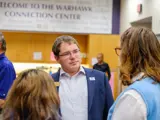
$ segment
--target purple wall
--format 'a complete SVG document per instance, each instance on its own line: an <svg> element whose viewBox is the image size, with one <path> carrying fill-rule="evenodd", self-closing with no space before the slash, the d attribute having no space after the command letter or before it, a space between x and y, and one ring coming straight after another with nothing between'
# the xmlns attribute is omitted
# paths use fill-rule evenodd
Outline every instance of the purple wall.
<svg viewBox="0 0 160 120"><path fill-rule="evenodd" d="M120 28L120 0L113 0L113 4L112 17L112 34L119 34Z"/></svg>

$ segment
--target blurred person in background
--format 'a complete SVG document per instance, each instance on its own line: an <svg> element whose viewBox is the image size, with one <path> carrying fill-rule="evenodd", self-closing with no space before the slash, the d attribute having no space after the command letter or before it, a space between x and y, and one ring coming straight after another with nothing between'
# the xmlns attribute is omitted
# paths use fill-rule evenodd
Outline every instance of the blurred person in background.
<svg viewBox="0 0 160 120"><path fill-rule="evenodd" d="M111 90L110 86L108 82L108 78L106 77L105 73L95 70L82 67L81 64L81 60L80 49L76 39L70 36L65 35L63 36L59 36L55 41L53 45L52 50L58 63L60 63L61 67L59 71L58 72L53 74L52 76L55 81L60 83L60 86L58 87L60 99L60 110L62 117L63 120L105 120L107 119L108 111L113 102L113 99Z"/></svg>
<svg viewBox="0 0 160 120"><path fill-rule="evenodd" d="M104 59L103 61L104 57L103 53L99 53L97 56L97 59L98 63L97 63L93 66L93 70L94 69L101 71L105 73L107 73L108 79L109 80L110 80L111 74L109 65L105 62L104 63Z"/></svg>
<svg viewBox="0 0 160 120"><path fill-rule="evenodd" d="M59 107L59 99L54 82L52 78L49 74L44 71L35 69L30 69L24 71L20 73L14 82L10 90L9 91L3 110L3 120L60 120L58 113Z"/></svg>
<svg viewBox="0 0 160 120"><path fill-rule="evenodd" d="M6 48L6 42L2 33L0 31L0 113L2 110L3 106L5 102L5 99L7 95L8 91L10 88L13 82L16 77L15 69L14 69L13 65L10 60L7 60L9 59L5 56Z"/></svg>
<svg viewBox="0 0 160 120"><path fill-rule="evenodd" d="M155 35L150 29L141 27L132 27L128 29L122 34L120 42L121 42L120 47L115 49L117 54L120 55L120 63L121 61L120 70L120 77L124 85L128 85L130 86L123 91L119 96L111 108L109 112L108 120L159 120L160 118L160 44Z"/></svg>

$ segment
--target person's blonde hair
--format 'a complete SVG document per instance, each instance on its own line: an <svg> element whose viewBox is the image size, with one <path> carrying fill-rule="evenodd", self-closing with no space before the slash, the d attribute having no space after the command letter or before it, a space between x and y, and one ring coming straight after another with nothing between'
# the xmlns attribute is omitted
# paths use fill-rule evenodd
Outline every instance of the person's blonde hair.
<svg viewBox="0 0 160 120"><path fill-rule="evenodd" d="M151 77L156 81L154 82L160 82L160 44L155 35L150 29L142 27L132 27L128 29L121 35L121 41L120 39L121 45L121 51L120 58L121 62L120 71L120 75L122 82L124 85L128 85L132 83L132 82L131 78L141 72L144 72L145 75Z"/></svg>
<svg viewBox="0 0 160 120"><path fill-rule="evenodd" d="M34 69L31 69L27 70L23 71L25 72L20 73L14 82L12 87L11 88L7 97L6 102L4 106L3 115L3 120L11 120L9 119L18 120L25 120L23 119L32 120L56 120L58 110L59 106L59 100L54 83L54 82L51 76L47 73L41 70Z"/></svg>

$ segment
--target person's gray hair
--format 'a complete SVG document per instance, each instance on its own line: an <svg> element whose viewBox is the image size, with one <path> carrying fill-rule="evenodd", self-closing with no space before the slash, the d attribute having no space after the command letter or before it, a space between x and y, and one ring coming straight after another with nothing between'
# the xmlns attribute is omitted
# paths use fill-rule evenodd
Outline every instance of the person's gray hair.
<svg viewBox="0 0 160 120"><path fill-rule="evenodd" d="M2 32L0 32L0 43L2 43L1 50L6 51L6 42L4 38L4 36Z"/></svg>
<svg viewBox="0 0 160 120"><path fill-rule="evenodd" d="M53 52L55 56L59 56L60 49L60 45L64 42L69 43L73 43L77 45L79 49L78 41L77 43L76 39L71 36L66 35L62 35L62 36L57 37L52 47L52 52Z"/></svg>

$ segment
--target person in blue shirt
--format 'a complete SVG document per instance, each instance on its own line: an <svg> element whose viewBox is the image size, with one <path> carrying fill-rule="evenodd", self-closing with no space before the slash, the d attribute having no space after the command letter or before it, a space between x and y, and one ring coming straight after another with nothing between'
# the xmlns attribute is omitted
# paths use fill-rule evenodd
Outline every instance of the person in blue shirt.
<svg viewBox="0 0 160 120"><path fill-rule="evenodd" d="M122 80L123 85L128 85L128 86L118 97L112 106L109 111L108 119L106 120L160 120L160 44L156 36L153 32L153 31L148 28L140 27L132 27L128 29L123 33L122 33L120 41L120 47L115 48L116 53L120 58L120 80Z"/></svg>
<svg viewBox="0 0 160 120"><path fill-rule="evenodd" d="M13 65L10 60L7 60L9 59L5 56L6 48L6 42L2 33L0 33L0 112L2 108L5 101L5 99L7 95L8 91L10 88L13 82L16 77L15 69L14 69Z"/></svg>

